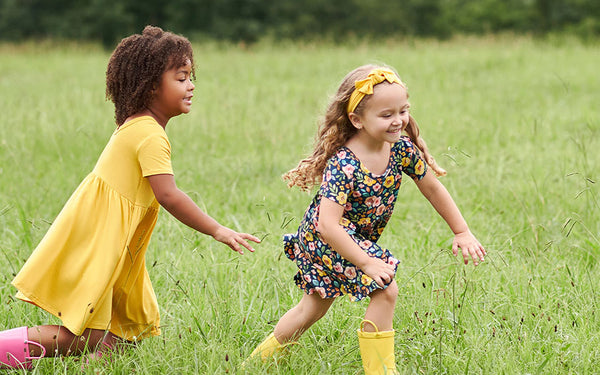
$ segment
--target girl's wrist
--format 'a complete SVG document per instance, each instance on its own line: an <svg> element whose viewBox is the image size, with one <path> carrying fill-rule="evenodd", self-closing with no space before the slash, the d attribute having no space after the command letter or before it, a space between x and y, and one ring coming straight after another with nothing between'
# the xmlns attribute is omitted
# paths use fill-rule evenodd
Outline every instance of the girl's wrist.
<svg viewBox="0 0 600 375"><path fill-rule="evenodd" d="M210 231L208 234L214 238L216 239L218 237L219 233L224 227L220 224L217 223Z"/></svg>
<svg viewBox="0 0 600 375"><path fill-rule="evenodd" d="M364 270L365 267L369 265L369 263L373 261L374 258L371 257L365 253L363 253L360 258L355 261L357 262L353 262L359 269Z"/></svg>
<svg viewBox="0 0 600 375"><path fill-rule="evenodd" d="M470 229L467 227L466 229L455 231L453 231L455 236L458 236L464 234L468 234L470 233Z"/></svg>

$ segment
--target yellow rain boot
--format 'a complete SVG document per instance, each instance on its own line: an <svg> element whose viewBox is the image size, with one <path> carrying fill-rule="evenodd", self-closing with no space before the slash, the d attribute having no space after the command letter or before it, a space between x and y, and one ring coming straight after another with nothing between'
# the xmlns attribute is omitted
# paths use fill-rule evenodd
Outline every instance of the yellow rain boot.
<svg viewBox="0 0 600 375"><path fill-rule="evenodd" d="M276 354L281 352L288 344L283 345L279 343L277 339L275 338L274 333L271 333L262 343L257 346L248 359L251 359L259 355L262 361L265 362Z"/></svg>
<svg viewBox="0 0 600 375"><path fill-rule="evenodd" d="M368 320L363 320L357 333L358 334L359 344L365 375L388 375L397 374L396 370L394 350L394 338L395 330L385 331L379 331L374 323ZM368 332L364 331L364 327L365 323L369 323L375 327L375 332Z"/></svg>

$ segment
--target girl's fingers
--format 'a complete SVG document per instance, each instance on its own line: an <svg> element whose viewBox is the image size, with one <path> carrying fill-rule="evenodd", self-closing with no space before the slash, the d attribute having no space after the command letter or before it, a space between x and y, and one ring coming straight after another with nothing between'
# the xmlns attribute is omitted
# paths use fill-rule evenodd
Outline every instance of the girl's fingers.
<svg viewBox="0 0 600 375"><path fill-rule="evenodd" d="M487 254L484 248L476 239L474 243L459 243L455 242L452 247L452 251L455 256L458 255L458 249L460 248L464 260L464 264L468 264L469 257L472 259L475 266L484 261L484 256Z"/></svg>
<svg viewBox="0 0 600 375"><path fill-rule="evenodd" d="M466 247L462 247L461 250L462 250L462 254L465 266L466 264L467 266L469 257L469 252L467 248Z"/></svg>
<svg viewBox="0 0 600 375"><path fill-rule="evenodd" d="M253 241L254 242L259 243L261 242L260 239L250 234L244 233L239 234L244 238L244 239Z"/></svg>
<svg viewBox="0 0 600 375"><path fill-rule="evenodd" d="M480 261L483 262L484 260L484 255L486 254L485 250L481 244L477 243L475 247L474 252Z"/></svg>
<svg viewBox="0 0 600 375"><path fill-rule="evenodd" d="M249 250L250 252L254 252L256 250L245 240L250 240L258 243L262 242L258 238L252 235L245 233L236 233L227 244L231 249L237 252L241 255L244 254L242 246Z"/></svg>
<svg viewBox="0 0 600 375"><path fill-rule="evenodd" d="M238 242L234 237L229 244L228 242L228 244L231 249L237 252L242 255L243 255L243 248L242 250L238 243Z"/></svg>
<svg viewBox="0 0 600 375"><path fill-rule="evenodd" d="M476 266L480 263L479 262L484 260L484 257L480 247L476 246L478 247L474 247L466 248L466 252L464 249L463 252L463 256L465 259L465 264L467 264L469 254L473 261L475 266Z"/></svg>
<svg viewBox="0 0 600 375"><path fill-rule="evenodd" d="M242 240L238 242L240 243L249 250L249 251L254 252L254 248L247 242L245 240Z"/></svg>
<svg viewBox="0 0 600 375"><path fill-rule="evenodd" d="M380 278L381 282L382 283L378 283L379 285L383 287L384 286L392 281L394 276L394 272L393 267L390 269L385 269Z"/></svg>
<svg viewBox="0 0 600 375"><path fill-rule="evenodd" d="M393 266L391 266L393 267L387 270L387 274L389 278L389 281L391 281L395 275L395 272Z"/></svg>
<svg viewBox="0 0 600 375"><path fill-rule="evenodd" d="M387 273L384 273L381 277L381 281L385 284L389 282L389 277Z"/></svg>
<svg viewBox="0 0 600 375"><path fill-rule="evenodd" d="M484 261L485 250L481 246L476 249L477 250L477 254L480 260L483 261Z"/></svg>

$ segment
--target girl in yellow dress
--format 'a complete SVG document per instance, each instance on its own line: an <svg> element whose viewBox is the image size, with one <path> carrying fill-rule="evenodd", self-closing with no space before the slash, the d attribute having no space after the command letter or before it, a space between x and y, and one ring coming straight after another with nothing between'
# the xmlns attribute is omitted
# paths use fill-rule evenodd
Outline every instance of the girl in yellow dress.
<svg viewBox="0 0 600 375"><path fill-rule="evenodd" d="M40 307L61 319L62 324L18 328L0 332L0 368L32 368L31 359L59 355L77 355L110 349L120 342L134 341L161 333L158 305L145 265L145 253L161 206L183 223L227 245L236 252L243 254L243 248L254 251L247 241L260 242L250 234L236 232L220 224L201 210L175 183L170 157L170 143L164 130L170 118L190 111L194 88L194 64L192 47L187 38L148 25L142 32L123 39L111 56L106 73L106 95L115 105L116 129L94 168L72 195L40 243L12 282L18 290L17 297Z"/></svg>

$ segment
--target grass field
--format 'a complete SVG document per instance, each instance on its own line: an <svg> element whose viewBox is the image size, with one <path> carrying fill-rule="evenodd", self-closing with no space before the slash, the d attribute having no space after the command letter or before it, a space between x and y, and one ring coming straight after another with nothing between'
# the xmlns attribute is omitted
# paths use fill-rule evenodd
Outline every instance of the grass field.
<svg viewBox="0 0 600 375"><path fill-rule="evenodd" d="M471 228L489 252L484 265L465 266L450 253L451 232L408 178L403 186L393 217L380 242L402 260L397 276L400 292L394 320L397 364L401 373L494 374L595 374L600 367L599 255L600 245L600 133L598 64L600 49L570 41L553 42L500 38L496 39L460 39L442 43L430 41L373 43L342 47L306 44L272 46L265 43L249 49L209 44L196 45L197 79L192 113L171 120L167 128L173 149L173 162L179 187L221 223L265 238L255 253L239 256L208 237L195 233L162 211L146 258L161 309L162 336L142 341L136 349L114 357L109 364L89 367L87 373L198 374L246 373L239 367L258 342L271 332L278 318L299 300L301 293L291 282L296 266L283 255L281 235L294 230L312 196L287 188L280 176L310 150L318 118L345 73L368 62L384 62L396 68L409 88L413 113L435 157L450 172L442 180L460 207ZM109 53L92 46L41 44L0 47L0 329L58 322L40 309L15 300L11 281L77 185L90 170L113 130L113 107L104 98L104 76ZM340 297L328 314L305 334L286 359L269 367L251 362L244 370L251 374L362 374L356 331L368 302L354 303ZM40 361L33 373L81 373L79 362L63 358Z"/></svg>

